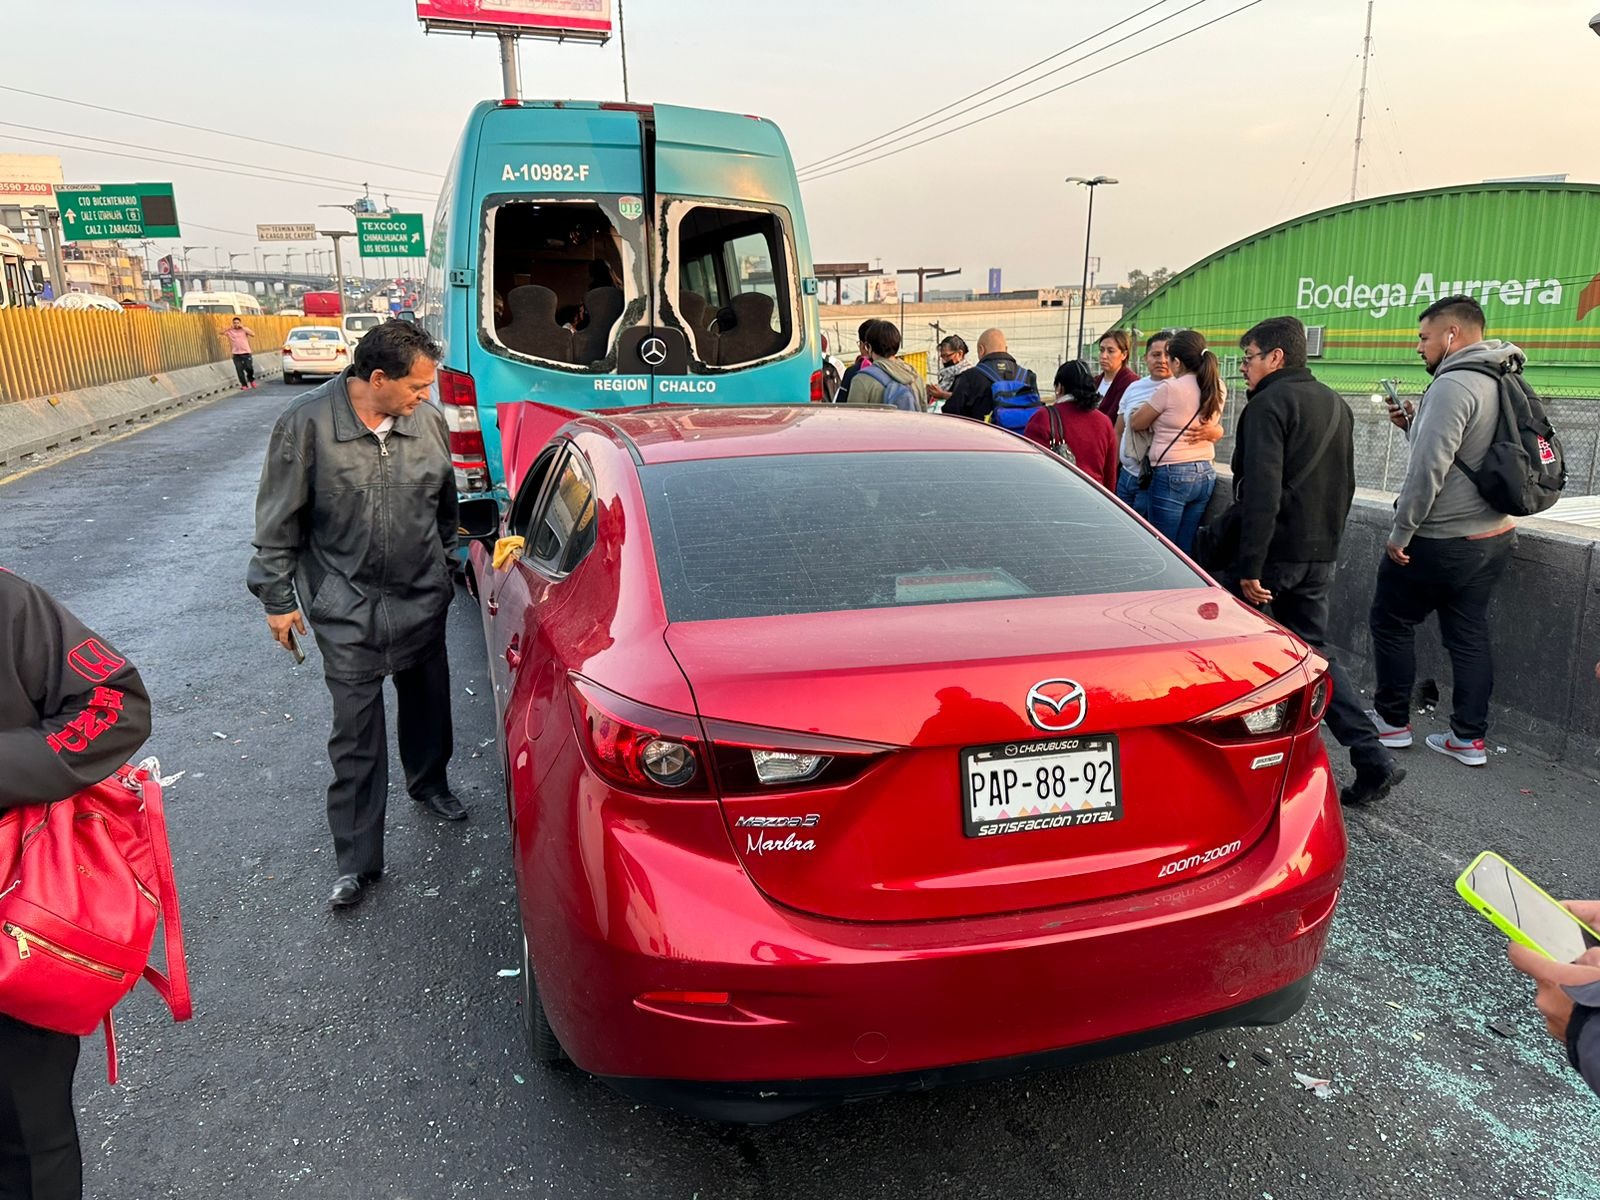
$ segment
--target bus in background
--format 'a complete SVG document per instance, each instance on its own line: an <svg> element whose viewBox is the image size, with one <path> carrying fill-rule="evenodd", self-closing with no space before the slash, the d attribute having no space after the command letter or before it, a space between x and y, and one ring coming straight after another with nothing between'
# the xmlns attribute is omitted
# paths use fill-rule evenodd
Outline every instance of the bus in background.
<svg viewBox="0 0 1600 1200"><path fill-rule="evenodd" d="M505 502L496 405L530 399L579 411L673 402L715 405L806 403L821 399L821 351L811 254L793 162L779 128L763 118L663 105L543 101L485 101L473 109L449 170L435 216L421 301L421 322L444 346L436 393L451 427L452 452L464 516L473 502Z"/></svg>
<svg viewBox="0 0 1600 1200"><path fill-rule="evenodd" d="M261 315L263 311L257 299L249 293L225 291L201 291L197 290L183 294L181 306L183 312L195 312L240 315Z"/></svg>
<svg viewBox="0 0 1600 1200"><path fill-rule="evenodd" d="M32 307L37 303L37 290L27 249L23 244L4 229L0 227L0 309L19 307Z"/></svg>

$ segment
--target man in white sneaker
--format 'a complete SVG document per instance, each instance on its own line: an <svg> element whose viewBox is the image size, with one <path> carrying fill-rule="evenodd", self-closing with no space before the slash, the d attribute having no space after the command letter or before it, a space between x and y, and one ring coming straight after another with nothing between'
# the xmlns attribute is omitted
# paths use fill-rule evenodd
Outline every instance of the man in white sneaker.
<svg viewBox="0 0 1600 1200"><path fill-rule="evenodd" d="M1456 461L1478 468L1495 440L1499 410L1499 371L1522 369L1523 351L1506 341L1486 340L1484 312L1471 296L1448 296L1427 308L1419 318L1418 353L1434 378L1412 414L1407 406L1390 415L1410 441L1410 460L1377 581L1369 618L1376 677L1372 718L1384 745L1395 749L1412 745L1409 708L1415 681L1414 630L1431 612L1438 615L1441 640L1451 660L1453 682L1450 733L1428 735L1427 746L1473 768L1483 766L1493 672L1487 613L1494 588L1511 560L1516 543L1513 519L1493 508Z"/></svg>

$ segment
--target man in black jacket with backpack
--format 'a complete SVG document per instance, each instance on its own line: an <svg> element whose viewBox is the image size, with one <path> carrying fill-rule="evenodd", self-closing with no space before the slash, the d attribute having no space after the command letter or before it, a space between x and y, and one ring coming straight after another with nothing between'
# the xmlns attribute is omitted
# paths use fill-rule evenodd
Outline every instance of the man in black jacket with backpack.
<svg viewBox="0 0 1600 1200"><path fill-rule="evenodd" d="M1300 320L1287 316L1263 320L1241 337L1242 373L1249 387L1248 402L1238 422L1232 465L1239 547L1223 577L1246 602L1266 608L1272 617L1329 659L1332 694L1324 717L1338 741L1348 749L1357 776L1340 794L1344 804L1371 802L1383 798L1405 775L1382 745L1347 676L1326 645L1330 594L1340 543L1355 490L1352 413L1342 397L1315 379L1306 366L1306 333Z"/></svg>

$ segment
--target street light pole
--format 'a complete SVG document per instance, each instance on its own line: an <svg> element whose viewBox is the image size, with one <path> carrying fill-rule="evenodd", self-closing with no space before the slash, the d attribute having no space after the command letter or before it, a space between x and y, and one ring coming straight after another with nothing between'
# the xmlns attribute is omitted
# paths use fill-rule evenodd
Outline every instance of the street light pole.
<svg viewBox="0 0 1600 1200"><path fill-rule="evenodd" d="M1080 294L1080 310L1077 334L1078 344L1076 357L1082 358L1084 349L1083 339L1089 276L1090 252L1092 233L1092 218L1095 188L1104 185L1114 185L1118 183L1117 179L1101 175L1092 178L1078 177L1068 177L1064 182L1086 186L1089 191L1085 238L1084 269Z"/></svg>

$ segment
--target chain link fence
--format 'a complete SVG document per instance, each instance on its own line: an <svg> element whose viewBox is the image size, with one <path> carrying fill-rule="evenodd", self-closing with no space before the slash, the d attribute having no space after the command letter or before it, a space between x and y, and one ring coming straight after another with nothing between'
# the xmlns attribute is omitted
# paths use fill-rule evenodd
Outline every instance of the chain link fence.
<svg viewBox="0 0 1600 1200"><path fill-rule="evenodd" d="M1380 379L1374 378L1365 390L1342 389L1355 415L1354 445L1357 483L1360 487L1396 492L1404 479L1409 461L1409 445L1403 433L1389 421ZM1586 496L1600 494L1600 397L1579 388L1538 388L1549 418L1562 443L1569 477L1563 496ZM1227 463L1232 457L1234 431L1245 399L1238 354L1218 355L1229 390L1223 416L1225 432L1216 449L1218 462ZM1401 397L1415 402L1421 392L1401 385Z"/></svg>

